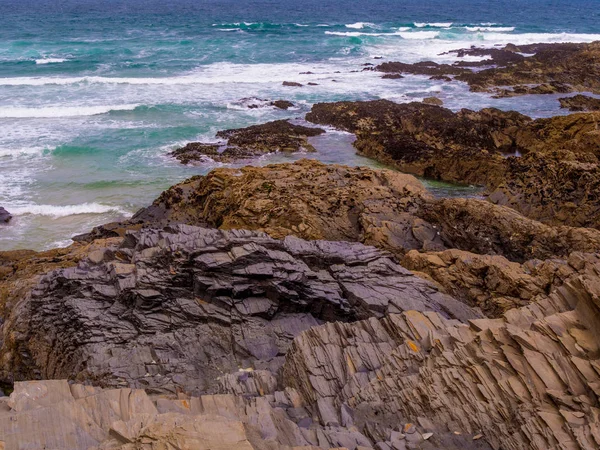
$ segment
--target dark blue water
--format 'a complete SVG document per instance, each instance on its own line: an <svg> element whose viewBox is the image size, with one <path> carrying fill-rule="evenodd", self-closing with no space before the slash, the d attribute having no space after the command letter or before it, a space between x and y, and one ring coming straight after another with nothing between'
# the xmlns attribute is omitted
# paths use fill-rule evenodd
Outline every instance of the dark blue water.
<svg viewBox="0 0 600 450"><path fill-rule="evenodd" d="M14 223L0 231L0 249L20 247L44 248L97 224L130 214L156 197L161 190L190 175L207 172L212 166L182 167L165 155L172 149L191 140L212 140L218 130L277 119L302 117L316 101L386 98L402 102L437 95L451 108L494 106L519 110L536 117L559 113L555 96L532 96L525 98L495 100L486 95L470 93L465 86L432 81L424 77L407 77L401 80L383 80L374 72L362 72L363 64L377 62L374 58L412 62L427 59L454 61L453 55L440 55L448 50L476 45L569 41L584 42L600 39L600 0L560 1L537 0L529 1L403 1L381 0L345 1L143 0L0 0L0 204L16 215ZM370 163L355 156L347 136L334 135L321 140L317 157L331 162ZM269 100L290 99L297 107L284 112L267 106ZM281 85L285 80L319 84L292 89ZM265 106L257 109L247 108L253 101Z"/></svg>

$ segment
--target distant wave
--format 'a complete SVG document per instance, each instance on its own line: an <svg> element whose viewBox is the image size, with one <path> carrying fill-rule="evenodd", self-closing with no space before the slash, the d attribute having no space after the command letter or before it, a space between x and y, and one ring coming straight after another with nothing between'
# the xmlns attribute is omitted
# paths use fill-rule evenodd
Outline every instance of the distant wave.
<svg viewBox="0 0 600 450"><path fill-rule="evenodd" d="M140 105L134 104L127 104L123 105L91 106L57 107L41 107L37 108L15 107L6 107L0 108L0 118L42 118L65 117L88 116L103 114L111 111L124 110L132 110Z"/></svg>
<svg viewBox="0 0 600 450"><path fill-rule="evenodd" d="M374 25L375 24L364 22L355 22L357 23L347 24L345 26L346 28L357 29L362 29L366 27L373 27Z"/></svg>
<svg viewBox="0 0 600 450"><path fill-rule="evenodd" d="M39 215L55 217L55 218L84 214L102 214L110 212L115 212L123 214L127 214L127 212L117 207L98 203L84 203L77 205L67 205L63 206L51 205L44 205L32 204L20 206L11 206L10 211L14 216L25 215Z"/></svg>
<svg viewBox="0 0 600 450"><path fill-rule="evenodd" d="M40 58L42 59L37 59L36 58L35 63L39 65L47 64L62 63L68 61L68 59L64 58Z"/></svg>
<svg viewBox="0 0 600 450"><path fill-rule="evenodd" d="M472 32L510 32L515 30L515 27L504 27L482 26L478 26L472 27L468 26L464 28L467 29L465 30Z"/></svg>
<svg viewBox="0 0 600 450"><path fill-rule="evenodd" d="M418 31L414 32L400 31L389 33L379 33L357 32L343 32L325 31L325 34L331 35L352 37L367 36L371 36L375 37L380 36L399 36L405 39L431 39L435 38L439 35L439 31Z"/></svg>
<svg viewBox="0 0 600 450"><path fill-rule="evenodd" d="M414 26L418 28L430 27L441 28L447 28L452 26L454 22L444 22L424 23L420 23L414 22Z"/></svg>

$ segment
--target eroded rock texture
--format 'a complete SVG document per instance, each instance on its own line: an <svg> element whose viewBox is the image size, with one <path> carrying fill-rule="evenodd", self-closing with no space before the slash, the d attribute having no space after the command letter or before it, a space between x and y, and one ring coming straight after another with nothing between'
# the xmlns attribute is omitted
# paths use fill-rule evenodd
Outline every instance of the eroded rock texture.
<svg viewBox="0 0 600 450"><path fill-rule="evenodd" d="M284 152L315 151L306 138L326 132L322 129L292 124L286 120L275 121L243 128L219 131L216 137L225 141L221 144L193 142L181 148L175 150L169 154L184 164L191 164L204 161L208 158L214 161L229 163L238 160L247 159L273 152ZM284 101L278 101L276 106L285 109L290 106Z"/></svg>
<svg viewBox="0 0 600 450"><path fill-rule="evenodd" d="M292 339L302 331L326 321L349 321L408 310L437 311L444 316L465 320L480 316L478 312L439 291L431 284L393 262L386 253L357 243L317 241L311 242L292 237L279 241L257 232L212 230L182 225L164 231L148 230L127 235L123 244L94 250L75 267L51 271L28 296L11 309L3 325L3 344L0 355L2 379L69 378L108 386L146 388L153 392L174 392L179 389L194 393L216 391L219 377L242 368L249 368L277 371Z"/></svg>
<svg viewBox="0 0 600 450"><path fill-rule="evenodd" d="M467 61L460 61L453 64L440 64L430 61L426 61L410 64L399 62L384 62L373 69L390 74L399 74L406 73L430 76L435 79L458 80L468 83L472 91L493 93L497 97L508 97L529 94L548 94L581 91L600 93L600 71L597 62L600 57L600 41L587 44L568 43L519 45L509 44L503 48L473 48L451 51L461 57L468 56L488 56L485 60L473 62Z"/></svg>
<svg viewBox="0 0 600 450"><path fill-rule="evenodd" d="M331 125L356 134L355 146L360 153L396 167L405 172L441 180L486 186L492 202L510 207L532 218L553 224L590 227L600 227L600 200L596 194L600 181L599 163L600 147L600 134L597 127L600 117L598 113L577 114L534 120L515 112L505 112L493 109L478 111L462 110L456 113L441 107L419 103L399 104L384 100L367 102L343 102L315 105L306 118L312 122Z"/></svg>
<svg viewBox="0 0 600 450"><path fill-rule="evenodd" d="M284 367L284 381L298 391L305 402L319 416L321 423L342 423L350 414L360 429L368 429L378 439L377 430L392 426L398 419L417 421L435 436L441 430L483 434L495 449L544 449L557 448L590 449L600 446L600 369L598 365L600 318L600 261L596 255L573 254L569 261L573 274L559 287L529 306L510 310L502 318L473 320L466 324L440 318L436 313L410 312L348 324L328 324L306 331L295 340L287 355Z"/></svg>

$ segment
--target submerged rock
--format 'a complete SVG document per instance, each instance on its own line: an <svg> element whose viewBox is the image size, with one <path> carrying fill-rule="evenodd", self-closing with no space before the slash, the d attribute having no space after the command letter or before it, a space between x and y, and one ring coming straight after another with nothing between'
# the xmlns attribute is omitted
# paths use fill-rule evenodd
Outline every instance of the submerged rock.
<svg viewBox="0 0 600 450"><path fill-rule="evenodd" d="M295 106L292 102L285 100L278 100L271 102L271 105L277 108L285 110Z"/></svg>
<svg viewBox="0 0 600 450"><path fill-rule="evenodd" d="M170 153L174 157L184 164L191 164L199 162L206 162L208 158L213 161L228 163L243 159L248 159L273 152L285 152L314 151L312 145L308 143L307 138L319 135L326 132L319 128L295 125L286 120L279 120L245 128L228 130L218 132L216 137L225 140L225 144L203 143L191 143Z"/></svg>
<svg viewBox="0 0 600 450"><path fill-rule="evenodd" d="M2 207L0 207L0 223L7 223L12 219L12 215L6 210Z"/></svg>
<svg viewBox="0 0 600 450"><path fill-rule="evenodd" d="M300 83L296 82L285 81L281 84L284 86L291 87L301 87L304 86Z"/></svg>

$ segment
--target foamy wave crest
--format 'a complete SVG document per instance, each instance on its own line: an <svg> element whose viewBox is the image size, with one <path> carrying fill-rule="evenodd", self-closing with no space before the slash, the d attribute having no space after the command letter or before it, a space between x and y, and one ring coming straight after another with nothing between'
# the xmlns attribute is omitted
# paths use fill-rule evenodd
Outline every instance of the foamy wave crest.
<svg viewBox="0 0 600 450"><path fill-rule="evenodd" d="M414 26L418 28L430 27L441 28L447 28L452 26L453 22L444 22L424 23L420 23L414 22Z"/></svg>
<svg viewBox="0 0 600 450"><path fill-rule="evenodd" d="M127 214L127 212L115 206L106 205L98 203L83 203L85 204L60 206L54 205L44 205L32 204L20 206L13 206L9 208L12 214L17 216L22 215L38 215L54 217L56 218L74 215L89 214L103 214L113 212L124 214Z"/></svg>
<svg viewBox="0 0 600 450"><path fill-rule="evenodd" d="M35 63L39 65L47 64L62 63L67 61L67 59L65 58L40 58L42 59L37 59L36 58Z"/></svg>
<svg viewBox="0 0 600 450"><path fill-rule="evenodd" d="M516 45L520 45L538 43L546 43L591 42L600 40L600 34L587 34L565 33L532 33L514 34L496 33L489 32L480 35L485 43L486 42L497 44L513 43Z"/></svg>
<svg viewBox="0 0 600 450"><path fill-rule="evenodd" d="M346 28L357 29L362 29L366 27L372 27L375 25L374 24L366 22L355 22L357 23L350 24L346 24L345 26Z"/></svg>
<svg viewBox="0 0 600 450"><path fill-rule="evenodd" d="M135 104L127 104L123 105L91 106L55 107L44 107L38 108L16 107L6 107L0 108L0 118L43 118L66 117L89 116L103 114L113 111L126 110L132 110L140 105Z"/></svg>
<svg viewBox="0 0 600 450"><path fill-rule="evenodd" d="M472 32L511 32L515 30L515 27L500 27L486 26L482 26L470 27L468 26L464 28L467 29L465 30Z"/></svg>
<svg viewBox="0 0 600 450"><path fill-rule="evenodd" d="M45 147L25 147L23 148L0 148L0 157L14 157L22 155L38 155L42 153L45 149Z"/></svg>
<svg viewBox="0 0 600 450"><path fill-rule="evenodd" d="M395 36L399 36L405 39L412 39L416 40L421 39L434 39L439 35L439 31L417 31L413 32L401 31L390 33L379 33L357 32L343 32L325 31L325 34L331 35L351 37L367 36L368 37Z"/></svg>
<svg viewBox="0 0 600 450"><path fill-rule="evenodd" d="M434 39L438 37L440 33L439 31L418 31L416 32L404 32L394 33L400 36L404 39L413 40L417 40Z"/></svg>

